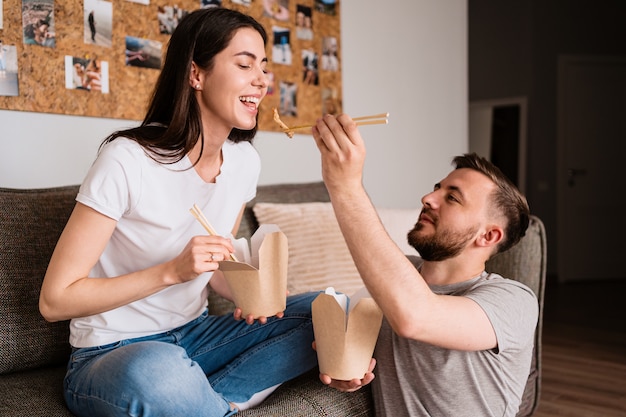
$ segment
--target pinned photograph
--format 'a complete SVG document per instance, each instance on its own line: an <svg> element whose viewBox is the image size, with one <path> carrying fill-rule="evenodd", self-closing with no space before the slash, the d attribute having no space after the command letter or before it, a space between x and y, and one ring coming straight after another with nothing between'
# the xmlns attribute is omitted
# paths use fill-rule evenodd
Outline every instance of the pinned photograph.
<svg viewBox="0 0 626 417"><path fill-rule="evenodd" d="M289 21L289 0L263 0L264 16L272 18L277 20L284 21Z"/></svg>
<svg viewBox="0 0 626 417"><path fill-rule="evenodd" d="M306 40L313 40L312 17L312 9L306 6L298 4L297 6L295 22L296 26L296 35L297 39Z"/></svg>
<svg viewBox="0 0 626 417"><path fill-rule="evenodd" d="M335 0L315 0L315 7L316 11L329 15L333 16L336 15L336 5L337 1Z"/></svg>
<svg viewBox="0 0 626 417"><path fill-rule="evenodd" d="M156 69L161 69L161 63L162 43L157 41L146 39L129 36L126 36L125 41L125 62L127 66L131 66Z"/></svg>
<svg viewBox="0 0 626 417"><path fill-rule="evenodd" d="M96 0L84 0L84 43L97 45L107 47L111 47L112 43L112 4L110 1Z"/></svg>
<svg viewBox="0 0 626 417"><path fill-rule="evenodd" d="M333 88L323 88L321 93L322 105L322 114L329 114L337 116L342 113L341 103L337 89Z"/></svg>
<svg viewBox="0 0 626 417"><path fill-rule="evenodd" d="M126 0L126 1L134 3L136 3L144 5L148 5L150 4L150 0Z"/></svg>
<svg viewBox="0 0 626 417"><path fill-rule="evenodd" d="M3 0L0 0L0 29L3 29Z"/></svg>
<svg viewBox="0 0 626 417"><path fill-rule="evenodd" d="M189 14L187 10L180 9L177 5L170 6L159 6L157 10L157 17L159 26L159 30L161 34L172 34L178 25L179 21L186 15Z"/></svg>
<svg viewBox="0 0 626 417"><path fill-rule="evenodd" d="M23 41L25 45L36 45L55 48L55 33L54 10L54 0L22 0L22 7Z"/></svg>
<svg viewBox="0 0 626 417"><path fill-rule="evenodd" d="M283 81L279 81L280 99L280 114L287 116L297 116L297 105L296 98L297 88L297 84L292 82Z"/></svg>
<svg viewBox="0 0 626 417"><path fill-rule="evenodd" d="M221 7L222 3L222 0L201 0L201 8L220 7Z"/></svg>
<svg viewBox="0 0 626 417"><path fill-rule="evenodd" d="M242 5L248 7L250 7L252 0L231 0L232 3Z"/></svg>
<svg viewBox="0 0 626 417"><path fill-rule="evenodd" d="M271 72L267 72L268 83L267 92L266 94L269 96L269 95L273 95L275 90L275 75L274 73L270 71Z"/></svg>
<svg viewBox="0 0 626 417"><path fill-rule="evenodd" d="M18 70L17 50L15 45L5 45L0 38L0 96L19 96Z"/></svg>
<svg viewBox="0 0 626 417"><path fill-rule="evenodd" d="M90 58L86 58L69 56L65 56L65 85L67 89L74 89L98 92L105 94L109 93L108 62L98 60L97 57Z"/></svg>
<svg viewBox="0 0 626 417"><path fill-rule="evenodd" d="M317 53L313 50L309 49L303 49L302 52L303 76L303 83L311 85L318 85L318 57Z"/></svg>
<svg viewBox="0 0 626 417"><path fill-rule="evenodd" d="M331 71L335 72L339 70L339 61L337 53L338 49L337 39L334 37L324 37L322 44L322 57L321 66L322 70Z"/></svg>
<svg viewBox="0 0 626 417"><path fill-rule="evenodd" d="M290 40L290 31L286 28L274 26L273 29L273 37L274 39L272 51L272 61L279 64L290 65L292 64L292 54Z"/></svg>

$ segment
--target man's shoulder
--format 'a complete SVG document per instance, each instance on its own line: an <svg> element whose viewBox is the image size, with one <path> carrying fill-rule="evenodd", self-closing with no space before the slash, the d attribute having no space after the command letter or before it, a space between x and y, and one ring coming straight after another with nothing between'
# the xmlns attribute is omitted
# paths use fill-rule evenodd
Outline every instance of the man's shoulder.
<svg viewBox="0 0 626 417"><path fill-rule="evenodd" d="M516 280L504 277L496 273L486 273L475 283L474 287L489 286L494 286L505 289L508 291L517 292L526 292L532 294L534 297L534 293L528 286L521 282Z"/></svg>

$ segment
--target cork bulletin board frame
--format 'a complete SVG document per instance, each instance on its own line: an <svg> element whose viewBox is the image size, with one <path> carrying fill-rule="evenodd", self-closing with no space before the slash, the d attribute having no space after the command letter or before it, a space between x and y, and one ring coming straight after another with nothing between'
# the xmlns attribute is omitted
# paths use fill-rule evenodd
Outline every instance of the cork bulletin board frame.
<svg viewBox="0 0 626 417"><path fill-rule="evenodd" d="M340 114L342 105L340 14L339 0L1 0L0 46L5 52L7 76L0 79L0 109L95 117L142 120L155 83L171 32L176 24L176 18L202 7L227 7L251 15L264 26L268 34L267 54L270 85L267 96L261 104L259 116L259 131L281 131L273 119L273 108L277 108L283 121L290 126L313 121L324 113ZM3 83L13 82L14 93L3 94ZM29 25L36 22L34 32L48 32L37 39ZM41 26L43 20L48 26Z"/></svg>

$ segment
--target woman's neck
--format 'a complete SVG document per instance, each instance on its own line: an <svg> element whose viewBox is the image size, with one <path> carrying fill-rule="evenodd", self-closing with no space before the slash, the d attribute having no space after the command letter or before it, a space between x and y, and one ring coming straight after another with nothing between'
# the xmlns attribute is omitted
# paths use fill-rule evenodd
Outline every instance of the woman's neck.
<svg viewBox="0 0 626 417"><path fill-rule="evenodd" d="M207 183L213 183L220 172L223 160L222 147L223 144L212 144L205 140L204 146L202 149L202 143L199 141L194 148L188 155L192 163L195 163L194 168L199 176Z"/></svg>

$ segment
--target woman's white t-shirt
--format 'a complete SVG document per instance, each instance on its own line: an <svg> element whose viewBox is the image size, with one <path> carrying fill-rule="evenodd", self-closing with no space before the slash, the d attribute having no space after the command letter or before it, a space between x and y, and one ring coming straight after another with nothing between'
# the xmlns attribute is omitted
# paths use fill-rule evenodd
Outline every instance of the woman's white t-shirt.
<svg viewBox="0 0 626 417"><path fill-rule="evenodd" d="M150 158L139 144L126 138L119 138L104 146L88 173L75 200L117 221L117 225L103 253L89 275L95 279L113 277L141 270L170 260L179 254L193 236L206 235L206 231L190 212L192 205L197 204L218 233L223 236L230 235L243 204L254 198L260 171L260 157L249 142L234 143L227 140L222 147L223 163L215 183L207 183L199 177L188 157L175 164L161 164ZM127 339L157 334L180 326L198 317L207 307L207 285L213 273L204 273L192 281L172 286L145 298L107 312L70 320L70 344L75 347L99 346Z"/></svg>

